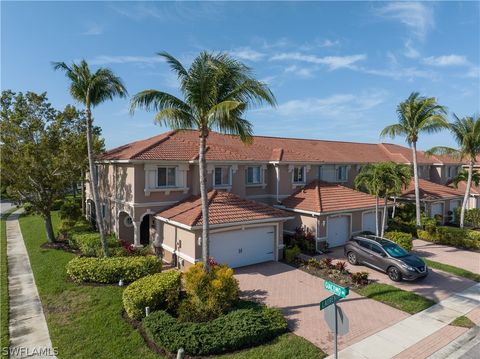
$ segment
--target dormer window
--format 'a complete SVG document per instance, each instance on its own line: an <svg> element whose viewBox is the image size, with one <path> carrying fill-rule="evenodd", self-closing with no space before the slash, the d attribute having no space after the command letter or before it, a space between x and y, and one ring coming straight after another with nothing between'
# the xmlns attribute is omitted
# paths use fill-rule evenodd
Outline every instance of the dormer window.
<svg viewBox="0 0 480 359"><path fill-rule="evenodd" d="M220 167L215 167L214 172L214 185L217 187L221 187L230 186L231 184L230 167L228 166L218 166Z"/></svg>
<svg viewBox="0 0 480 359"><path fill-rule="evenodd" d="M247 170L246 183L250 185L258 184L262 184L263 182L262 170L261 166L252 166L247 168Z"/></svg>
<svg viewBox="0 0 480 359"><path fill-rule="evenodd" d="M295 184L304 184L306 180L305 177L305 166L296 166L293 168L292 181Z"/></svg>
<svg viewBox="0 0 480 359"><path fill-rule="evenodd" d="M159 167L157 171L157 187L175 187L176 185L176 167Z"/></svg>

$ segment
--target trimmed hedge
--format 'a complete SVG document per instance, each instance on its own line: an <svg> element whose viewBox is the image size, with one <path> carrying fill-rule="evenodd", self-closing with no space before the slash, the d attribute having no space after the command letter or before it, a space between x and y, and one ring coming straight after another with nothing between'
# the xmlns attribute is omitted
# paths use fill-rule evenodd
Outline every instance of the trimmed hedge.
<svg viewBox="0 0 480 359"><path fill-rule="evenodd" d="M94 257L99 257L103 256L103 252L99 232L90 232L76 231L70 233L70 245L75 248L78 248L85 256ZM113 248L112 254L116 254L119 250L115 249L121 247L119 242L116 238L112 236L108 236L107 241L108 247L112 250Z"/></svg>
<svg viewBox="0 0 480 359"><path fill-rule="evenodd" d="M74 281L81 282L110 283L116 283L121 279L127 282L132 282L142 277L161 271L162 265L161 261L154 256L148 256L142 257L106 257L101 258L89 257L78 257L73 259L67 263L67 273Z"/></svg>
<svg viewBox="0 0 480 359"><path fill-rule="evenodd" d="M396 231L390 231L384 233L384 237L394 242L408 251L411 251L413 247L412 236L412 235L413 234Z"/></svg>
<svg viewBox="0 0 480 359"><path fill-rule="evenodd" d="M294 247L285 249L285 261L288 263L292 263L301 252L300 248L296 245Z"/></svg>
<svg viewBox="0 0 480 359"><path fill-rule="evenodd" d="M467 229L463 229L454 227L438 226L433 233L426 231L418 230L418 238L436 243L458 247L468 249L480 249L480 232L475 231Z"/></svg>
<svg viewBox="0 0 480 359"><path fill-rule="evenodd" d="M176 352L179 348L183 348L188 355L208 355L225 353L262 344L271 340L287 331L287 324L279 309L270 308L256 304L248 304L246 308L234 310L211 321L203 323L181 322L165 311L157 311L145 318L142 322L149 336L160 346L172 353Z"/></svg>
<svg viewBox="0 0 480 359"><path fill-rule="evenodd" d="M132 318L139 320L145 315L145 307L149 306L151 310L164 309L173 310L177 307L180 293L181 275L178 271L174 270L162 273L158 273L141 278L130 284L123 292L123 305L128 315Z"/></svg>

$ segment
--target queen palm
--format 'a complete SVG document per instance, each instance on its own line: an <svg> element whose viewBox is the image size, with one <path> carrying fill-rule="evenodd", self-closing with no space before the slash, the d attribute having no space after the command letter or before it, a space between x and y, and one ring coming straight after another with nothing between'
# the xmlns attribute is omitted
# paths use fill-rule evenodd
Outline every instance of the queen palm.
<svg viewBox="0 0 480 359"><path fill-rule="evenodd" d="M217 54L202 52L196 57L188 69L183 66L181 62L166 52L158 54L164 58L179 80L179 86L183 99L162 91L151 89L141 91L132 98L131 105L132 113L137 107L156 112L155 120L173 129L197 129L199 137L199 171L203 221L202 236L202 258L206 270L209 268L209 235L206 160L206 144L210 130L217 130L224 133L238 136L245 144L252 140L252 124L244 118L245 111L252 106L264 103L274 106L276 102L272 93L266 85L253 77L251 69L224 53Z"/></svg>
<svg viewBox="0 0 480 359"><path fill-rule="evenodd" d="M53 62L53 69L64 71L66 76L70 82L70 93L72 98L85 106L86 122L87 147L89 167L89 183L95 206L96 214L96 222L100 237L104 255L108 257L109 253L105 232L103 220L101 214L98 189L97 180L97 175L94 161L93 125L92 108L108 100L112 100L116 97L126 97L127 91L121 79L114 74L110 69L104 68L100 68L94 72L91 71L87 62L83 59L79 64L74 63L70 66L63 62Z"/></svg>
<svg viewBox="0 0 480 359"><path fill-rule="evenodd" d="M466 188L462 205L460 219L460 227L463 228L464 224L465 212L470 195L471 186L474 175L473 167L475 166L477 156L480 155L480 116L475 117L465 117L461 119L454 115L455 119L448 127L453 136L455 141L458 145L458 149L441 146L431 148L427 153L432 154L448 155L459 159L468 161Z"/></svg>
<svg viewBox="0 0 480 359"><path fill-rule="evenodd" d="M435 133L447 127L448 123L445 118L446 112L446 108L438 104L435 98L429 98L420 96L418 92L413 92L407 99L399 104L397 108L398 123L390 125L384 128L379 136L384 137L388 136L392 138L399 136L405 137L406 141L411 148L412 152L414 180L416 212L416 226L421 226L420 213L419 182L418 177L417 154L417 142L421 133Z"/></svg>
<svg viewBox="0 0 480 359"><path fill-rule="evenodd" d="M379 199L381 191L381 181L380 179L381 173L377 164L368 164L363 166L361 170L354 180L355 188L359 190L366 190L370 195L375 196L376 200L375 205L375 235L378 236L379 234L378 212L379 210Z"/></svg>

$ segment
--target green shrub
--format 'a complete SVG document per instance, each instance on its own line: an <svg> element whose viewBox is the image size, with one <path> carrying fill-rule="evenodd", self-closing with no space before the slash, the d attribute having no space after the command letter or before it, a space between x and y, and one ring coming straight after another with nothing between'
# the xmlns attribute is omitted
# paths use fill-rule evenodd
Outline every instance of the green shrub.
<svg viewBox="0 0 480 359"><path fill-rule="evenodd" d="M186 321L195 321L199 322L213 319L227 311L237 301L239 294L239 288L238 281L234 278L232 269L225 265L212 265L209 272L205 270L202 263L197 263L187 270L184 275L184 288L187 294L187 298L179 309L179 318Z"/></svg>
<svg viewBox="0 0 480 359"><path fill-rule="evenodd" d="M439 240L438 239L436 236L436 233L432 234L425 230L418 229L417 232L417 238L427 241L431 242L435 242Z"/></svg>
<svg viewBox="0 0 480 359"><path fill-rule="evenodd" d="M418 238L429 241L441 244L446 245L468 249L480 249L480 234L479 232L467 229L462 229L454 227L440 226L436 228L436 232L432 234L425 231L418 230Z"/></svg>
<svg viewBox="0 0 480 359"><path fill-rule="evenodd" d="M356 272L351 274L351 278L353 283L357 285L361 285L361 286L369 284L369 273L367 272Z"/></svg>
<svg viewBox="0 0 480 359"><path fill-rule="evenodd" d="M480 232L475 230L468 230L467 233L467 237L468 239L480 241Z"/></svg>
<svg viewBox="0 0 480 359"><path fill-rule="evenodd" d="M480 227L480 208L473 208L471 209L467 209L465 210L465 214L464 223L476 228ZM455 209L456 221L458 224L460 217L460 215L461 207L459 207Z"/></svg>
<svg viewBox="0 0 480 359"><path fill-rule="evenodd" d="M23 208L25 212L25 214L29 215L35 213L35 211L32 204L28 202L27 202L23 204Z"/></svg>
<svg viewBox="0 0 480 359"><path fill-rule="evenodd" d="M259 345L269 341L287 331L287 324L279 310L257 305L251 305L247 308L234 310L214 320L204 323L181 322L164 311L156 311L142 321L149 336L161 347L172 353L176 353L179 348L183 348L188 355L208 355L219 354Z"/></svg>
<svg viewBox="0 0 480 359"><path fill-rule="evenodd" d="M79 282L115 283L122 279L126 282L132 282L144 276L156 273L161 271L161 263L155 256L148 256L146 257L109 257L105 258L77 257L67 263L67 273L72 279Z"/></svg>
<svg viewBox="0 0 480 359"><path fill-rule="evenodd" d="M64 200L60 199L56 200L55 200L52 205L51 210L54 211L60 210L60 209L64 202Z"/></svg>
<svg viewBox="0 0 480 359"><path fill-rule="evenodd" d="M415 223L416 222L404 222L402 221L398 218L393 218L395 219L390 219L388 223L388 229L391 231L397 231L411 234L414 236L416 236L417 229Z"/></svg>
<svg viewBox="0 0 480 359"><path fill-rule="evenodd" d="M129 285L123 292L123 305L128 315L132 318L139 320L144 316L146 306L150 307L151 311L160 309L175 310L178 304L180 292L181 278L180 272L171 269L171 271L149 275L139 279Z"/></svg>
<svg viewBox="0 0 480 359"><path fill-rule="evenodd" d="M299 247L295 245L294 247L290 248L286 248L285 253L285 259L287 263L291 263L294 262L295 258L301 253L301 251Z"/></svg>
<svg viewBox="0 0 480 359"><path fill-rule="evenodd" d="M70 245L75 248L77 248L86 256L93 257L97 256L100 257L103 255L103 251L100 239L100 236L98 232L74 232L70 234ZM112 249L118 248L120 251L121 247L120 244L114 236L107 236L107 243L109 248ZM116 252L113 249L111 253Z"/></svg>
<svg viewBox="0 0 480 359"><path fill-rule="evenodd" d="M68 199L62 204L59 211L59 215L62 220L71 222L75 223L80 218L82 214L81 209L81 203L77 200L72 199Z"/></svg>
<svg viewBox="0 0 480 359"><path fill-rule="evenodd" d="M410 251L411 251L413 247L412 236L410 233L406 233L397 231L389 231L384 234L385 238L389 239L405 249L405 250Z"/></svg>

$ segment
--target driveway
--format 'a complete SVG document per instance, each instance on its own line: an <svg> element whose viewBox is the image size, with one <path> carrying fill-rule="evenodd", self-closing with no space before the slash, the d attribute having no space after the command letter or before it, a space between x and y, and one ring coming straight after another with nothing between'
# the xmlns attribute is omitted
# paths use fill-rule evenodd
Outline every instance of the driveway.
<svg viewBox="0 0 480 359"><path fill-rule="evenodd" d="M455 293L460 292L476 284L474 281L439 270L429 268L429 273L427 277L419 280L409 282L405 281L399 282L394 282L384 273L363 265L352 265L348 264L347 267L351 272L365 271L369 273L369 278L377 282L392 285L404 290L411 291L438 302ZM330 257L342 261L347 261L343 251L343 247L332 248L332 252L325 255L315 256L319 259L326 257Z"/></svg>
<svg viewBox="0 0 480 359"><path fill-rule="evenodd" d="M269 262L261 264L235 269L235 276L239 282L243 297L259 301L281 309L287 319L290 329L296 334L305 338L328 353L332 353L333 343L333 338L324 319L324 313L319 310L319 302L332 294L325 290L323 279L319 278L280 262ZM338 342L341 349L353 344L409 316L408 314L381 303L350 292L347 298L341 301L339 305L349 320L349 333L339 338Z"/></svg>
<svg viewBox="0 0 480 359"><path fill-rule="evenodd" d="M444 245L436 244L418 239L413 240L413 250L417 255L439 262L462 268L475 273L480 273L480 252L459 249L454 247Z"/></svg>

